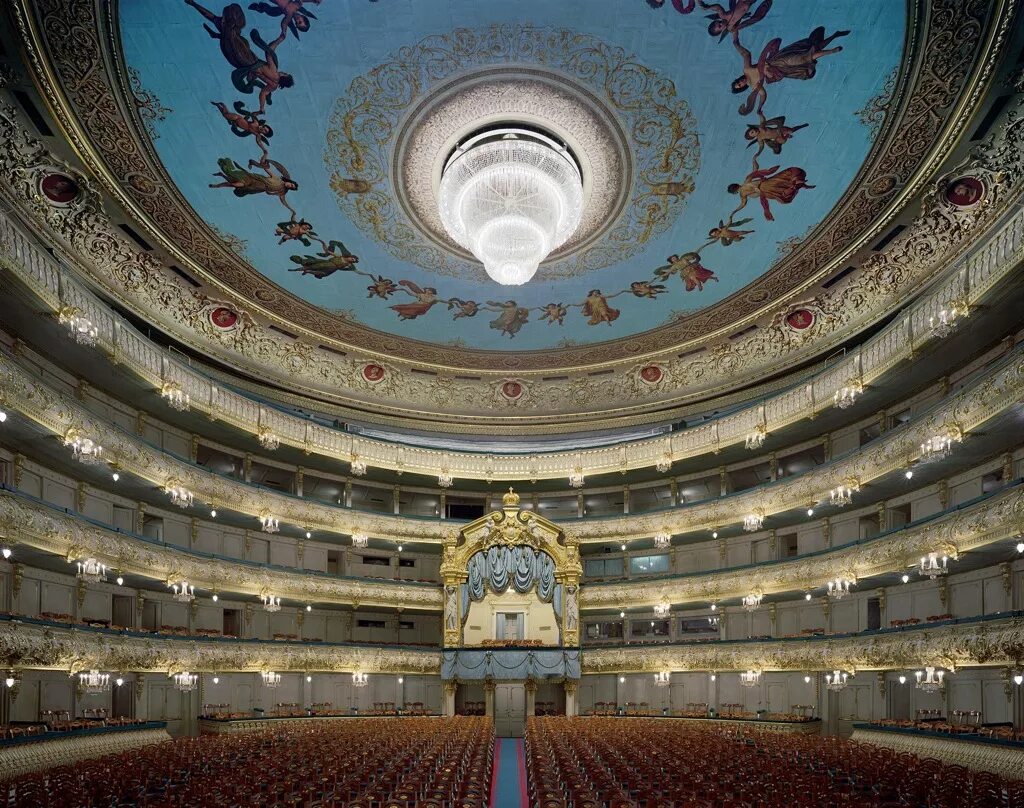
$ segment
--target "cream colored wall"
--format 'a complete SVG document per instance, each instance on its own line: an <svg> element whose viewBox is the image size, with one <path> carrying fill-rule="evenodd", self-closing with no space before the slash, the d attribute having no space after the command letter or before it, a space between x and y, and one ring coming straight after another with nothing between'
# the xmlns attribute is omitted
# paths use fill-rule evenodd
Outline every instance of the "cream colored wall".
<svg viewBox="0 0 1024 808"><path fill-rule="evenodd" d="M479 645L484 639L495 639L496 615L500 612L521 612L525 615L524 638L528 640L540 640L546 644L557 645L559 641L559 633L553 606L538 599L535 592L522 594L509 591L501 595L487 594L483 600L471 603L464 627L464 645Z"/></svg>

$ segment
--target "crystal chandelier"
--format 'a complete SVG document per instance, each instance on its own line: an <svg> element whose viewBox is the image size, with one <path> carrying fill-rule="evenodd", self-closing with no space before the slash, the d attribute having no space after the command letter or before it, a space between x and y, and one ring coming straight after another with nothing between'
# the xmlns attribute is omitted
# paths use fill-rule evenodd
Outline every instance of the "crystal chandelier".
<svg viewBox="0 0 1024 808"><path fill-rule="evenodd" d="M948 571L948 556L944 555L940 555L936 552L930 552L920 558L918 569L919 574L933 580L940 576L945 575Z"/></svg>
<svg viewBox="0 0 1024 808"><path fill-rule="evenodd" d="M742 597L742 605L745 610L749 612L754 612L760 607L763 597L762 593L751 593Z"/></svg>
<svg viewBox="0 0 1024 808"><path fill-rule="evenodd" d="M950 454L954 440L954 436L948 434L932 436L920 444L920 459L922 463L933 462L941 460Z"/></svg>
<svg viewBox="0 0 1024 808"><path fill-rule="evenodd" d="M264 594L260 596L265 611L273 613L280 611L281 607L280 602L280 597L267 594Z"/></svg>
<svg viewBox="0 0 1024 808"><path fill-rule="evenodd" d="M849 674L839 670L834 670L833 672L825 674L828 689L832 691L840 691L846 687Z"/></svg>
<svg viewBox="0 0 1024 808"><path fill-rule="evenodd" d="M666 473L670 471L672 466L672 459L670 454L666 452L658 460L655 465L656 470L660 473Z"/></svg>
<svg viewBox="0 0 1024 808"><path fill-rule="evenodd" d="M749 450L755 450L762 447L767 436L767 429L764 424L760 424L750 433L746 435L745 442L745 448Z"/></svg>
<svg viewBox="0 0 1024 808"><path fill-rule="evenodd" d="M929 318L929 327L932 336L936 338L945 338L953 331L962 313L961 308L955 304L951 304L948 308L941 309L936 315Z"/></svg>
<svg viewBox="0 0 1024 808"><path fill-rule="evenodd" d="M844 483L834 488L830 492L829 502L833 507L844 507L852 502L852 495L859 490L859 483L855 480L851 478L844 481Z"/></svg>
<svg viewBox="0 0 1024 808"><path fill-rule="evenodd" d="M190 410L190 396L186 394L178 383L174 381L165 381L161 387L161 395L172 409L183 412Z"/></svg>
<svg viewBox="0 0 1024 808"><path fill-rule="evenodd" d="M582 467L577 466L569 476L569 485L573 488L580 488L584 487L585 479Z"/></svg>
<svg viewBox="0 0 1024 808"><path fill-rule="evenodd" d="M351 537L353 547L364 548L368 546L368 537L366 534L358 533L353 533Z"/></svg>
<svg viewBox="0 0 1024 808"><path fill-rule="evenodd" d="M358 687L365 687L368 683L368 674L363 672L354 672L352 675L353 686Z"/></svg>
<svg viewBox="0 0 1024 808"><path fill-rule="evenodd" d="M450 488L453 484L453 475L446 469L442 469L438 476L438 485L442 488Z"/></svg>
<svg viewBox="0 0 1024 808"><path fill-rule="evenodd" d="M834 393L834 402L835 406L841 409L845 409L853 405L858 397L863 391L863 383L858 379L850 379Z"/></svg>
<svg viewBox="0 0 1024 808"><path fill-rule="evenodd" d="M668 602L660 602L653 607L653 611L656 617L660 618L664 618L668 616L670 612L671 606Z"/></svg>
<svg viewBox="0 0 1024 808"><path fill-rule="evenodd" d="M744 516L743 525L744 530L748 532L753 532L759 530L763 526L764 520L764 514L760 511Z"/></svg>
<svg viewBox="0 0 1024 808"><path fill-rule="evenodd" d="M851 586L855 584L854 580L842 577L838 577L827 582L827 586L828 596L836 600L841 600L849 594Z"/></svg>
<svg viewBox="0 0 1024 808"><path fill-rule="evenodd" d="M671 533L664 532L656 534L653 538L654 546L659 549L665 549L671 546L672 537Z"/></svg>
<svg viewBox="0 0 1024 808"><path fill-rule="evenodd" d="M198 674L193 674L186 671L174 674L173 679L174 688L181 692L189 692L196 689L198 682Z"/></svg>
<svg viewBox="0 0 1024 808"><path fill-rule="evenodd" d="M752 688L758 685L760 681L761 673L758 671L748 670L739 674L740 680L740 684L744 687Z"/></svg>
<svg viewBox="0 0 1024 808"><path fill-rule="evenodd" d="M97 670L79 673L79 682L80 686L86 694L93 695L102 694L110 689L110 675L105 673L101 673Z"/></svg>
<svg viewBox="0 0 1024 808"><path fill-rule="evenodd" d="M105 581L107 567L96 559L91 557L77 563L77 577L84 582L95 583Z"/></svg>
<svg viewBox="0 0 1024 808"><path fill-rule="evenodd" d="M92 465L99 462L103 451L102 446L93 440L82 435L76 430L72 428L66 432L63 441L63 446L70 447L74 458L85 465Z"/></svg>
<svg viewBox="0 0 1024 808"><path fill-rule="evenodd" d="M280 446L280 438L269 426L260 426L257 435L259 442L263 448L269 451L277 450Z"/></svg>
<svg viewBox="0 0 1024 808"><path fill-rule="evenodd" d="M195 599L194 591L194 587L185 581L178 583L172 583L170 586L173 593L172 597L178 602L189 603Z"/></svg>
<svg viewBox="0 0 1024 808"><path fill-rule="evenodd" d="M522 285L531 279L544 259L571 236L579 225L583 206L583 186L579 168L567 149L548 136L520 128L503 127L476 134L460 144L444 168L439 189L439 209L441 220L450 236L480 260L490 278L502 285Z"/></svg>
<svg viewBox="0 0 1024 808"><path fill-rule="evenodd" d="M350 463L350 471L353 476L362 476L366 474L367 470L367 466L366 462L360 459L358 455L353 454Z"/></svg>
<svg viewBox="0 0 1024 808"><path fill-rule="evenodd" d="M267 511L263 511L259 517L262 531L268 533L277 533L279 530L279 520L273 516Z"/></svg>
<svg viewBox="0 0 1024 808"><path fill-rule="evenodd" d="M78 344L89 346L95 345L98 337L98 329L88 318L84 316L81 310L74 306L63 306L58 313L58 322L67 327Z"/></svg>
<svg viewBox="0 0 1024 808"><path fill-rule="evenodd" d="M261 676L263 685L269 688L277 688L281 682L281 674L273 671L262 671Z"/></svg>
<svg viewBox="0 0 1024 808"><path fill-rule="evenodd" d="M916 683L916 687L927 693L935 693L941 690L943 686L945 672L932 666L926 666L924 671L915 671Z"/></svg>
<svg viewBox="0 0 1024 808"><path fill-rule="evenodd" d="M190 508L193 503L193 494L189 489L180 484L180 482L172 479L168 481L164 487L164 491L169 495L171 503L176 506L182 508Z"/></svg>
<svg viewBox="0 0 1024 808"><path fill-rule="evenodd" d="M670 685L671 677L671 673L668 671L661 671L655 674L655 684L659 687L665 687Z"/></svg>

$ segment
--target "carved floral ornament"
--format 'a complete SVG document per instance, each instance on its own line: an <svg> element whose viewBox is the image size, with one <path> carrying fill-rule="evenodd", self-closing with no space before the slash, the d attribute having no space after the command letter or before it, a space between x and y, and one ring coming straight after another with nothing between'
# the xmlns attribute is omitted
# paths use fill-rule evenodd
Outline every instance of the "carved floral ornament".
<svg viewBox="0 0 1024 808"><path fill-rule="evenodd" d="M96 277L124 304L159 318L163 327L226 362L242 363L284 383L316 380L325 394L365 401L366 386L357 384L362 366L309 344L296 345L269 329L261 318L273 316L276 292L266 286L252 295L264 309L255 318L244 311L247 307L184 287L177 278L126 242L92 202L75 209L35 209L33 218L49 227L54 237L74 245ZM927 212L855 278L815 299L822 313L814 319L815 342L795 337L788 326L758 328L746 337L698 357L678 358L678 344L662 358L674 383L656 394L681 400L692 393L718 389L739 373L748 378L782 362L803 359L883 315L943 265L944 255L976 239L1002 206L998 188L985 186L994 204ZM1003 34L1012 16L1010 2L994 6L963 0L941 14L932 14L923 42L923 64L904 91L922 106L943 113L910 122L893 135L892 149L905 157L885 169L848 208L852 218L869 222L876 207L891 206L897 195L916 193L923 179L913 173L925 148L949 149L972 110L972 104L951 104L959 95L978 100L977 86L987 80L1006 38ZM164 184L142 160L147 151L116 112L118 105L96 102L112 93L106 72L55 45L65 17L78 20L76 32L100 52L102 27L91 6L76 6L74 15L59 1L32 8L26 3L15 3L16 21L34 64L53 68L37 76L62 125L73 134L91 169L104 179L117 200L131 210L163 198ZM491 414L505 397L496 397L490 374L478 381L411 373L413 363L396 363L394 384L386 402L374 392L373 399L382 419L396 416L401 403L446 410L454 401L475 412ZM530 380L530 397L516 407L541 412L574 412L597 404L628 405L636 414L654 402L651 388L621 367L591 391L583 378L570 377L566 382L542 382L549 368ZM21 198L15 201L23 211L31 195L21 187L29 169L46 155L15 127L6 127L11 138L0 160L0 170ZM190 271L204 277L204 265L231 260L223 249L196 244L196 263L186 262ZM223 306L238 314L242 322L226 331L209 326L210 307ZM411 346L397 353L416 358L420 369L442 368L436 349ZM801 258L803 268L819 267L829 252L807 248ZM1007 184L1018 179L1020 156L1007 160ZM149 211L149 221L178 222L176 213ZM657 348L649 337L629 345L643 354ZM831 243L850 244L853 231L830 235ZM552 361L549 356L522 357L523 364ZM337 340L353 336L359 329L348 324ZM742 305L782 299L775 293ZM981 42L997 44L979 56ZM82 122L88 118L96 130L85 132ZM707 334L685 334L685 338L707 340ZM618 361L608 352L607 366Z"/></svg>
<svg viewBox="0 0 1024 808"><path fill-rule="evenodd" d="M829 490L854 477L864 487L878 477L902 469L918 456L923 441L952 424L965 436L1008 408L1016 406L1024 392L1024 347L1018 346L971 386L946 397L921 418L886 433L879 442L805 474L786 478L772 487L770 499L762 490L753 489L718 500L659 512L572 523L572 542L589 543L650 537L667 529L672 535L735 523L737 514L761 513L767 517L824 498ZM56 435L64 435L70 427L82 429L104 447L104 457L119 468L161 487L174 478L202 502L231 502L234 510L255 517L268 508L281 523L336 533L373 535L426 543L442 543L452 523L360 512L269 492L201 470L157 450L134 436L97 418L74 400L32 377L10 358L0 355L0 374L8 375L7 408L17 410Z"/></svg>

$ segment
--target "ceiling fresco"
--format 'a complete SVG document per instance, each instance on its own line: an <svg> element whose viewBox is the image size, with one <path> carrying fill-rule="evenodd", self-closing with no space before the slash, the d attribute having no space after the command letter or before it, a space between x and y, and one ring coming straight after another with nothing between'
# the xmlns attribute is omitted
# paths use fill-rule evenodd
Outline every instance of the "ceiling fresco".
<svg viewBox="0 0 1024 808"><path fill-rule="evenodd" d="M903 54L907 8L891 0L732 0L719 4L688 0L522 0L518 3L385 0L229 3L135 0L118 4L120 42L139 113L164 169L195 213L245 261L282 288L335 317L410 339L462 348L521 352L617 340L680 321L748 286L789 254L841 202L872 150ZM582 231L544 264L534 280L522 287L500 287L438 227L432 201L439 168L456 135L477 122L518 117L543 124L566 138L584 163L588 206Z"/></svg>

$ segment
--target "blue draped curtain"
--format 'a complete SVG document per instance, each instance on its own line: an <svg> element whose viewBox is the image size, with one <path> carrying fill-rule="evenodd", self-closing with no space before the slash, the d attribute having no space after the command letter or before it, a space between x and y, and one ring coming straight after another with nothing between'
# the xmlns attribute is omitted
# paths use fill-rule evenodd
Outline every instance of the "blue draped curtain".
<svg viewBox="0 0 1024 808"><path fill-rule="evenodd" d="M555 562L547 553L523 545L514 547L496 546L475 554L469 559L467 584L464 593L464 612L469 600L476 601L482 600L487 589L497 594L503 593L511 586L516 592L523 593L531 591L536 585L538 597L544 602L551 602L555 594Z"/></svg>

